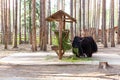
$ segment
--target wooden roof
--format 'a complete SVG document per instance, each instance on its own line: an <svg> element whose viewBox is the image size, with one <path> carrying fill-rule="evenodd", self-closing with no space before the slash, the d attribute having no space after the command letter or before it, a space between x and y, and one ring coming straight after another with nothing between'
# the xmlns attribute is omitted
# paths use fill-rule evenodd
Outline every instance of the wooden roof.
<svg viewBox="0 0 120 80"><path fill-rule="evenodd" d="M65 22L76 22L76 19L72 17L68 14L61 10L58 11L45 19L48 21L58 21L62 18L60 17L64 17Z"/></svg>

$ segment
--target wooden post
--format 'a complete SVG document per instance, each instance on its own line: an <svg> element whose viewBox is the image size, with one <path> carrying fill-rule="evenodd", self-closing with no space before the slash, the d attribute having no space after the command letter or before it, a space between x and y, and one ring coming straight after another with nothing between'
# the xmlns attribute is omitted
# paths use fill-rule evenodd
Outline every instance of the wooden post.
<svg viewBox="0 0 120 80"><path fill-rule="evenodd" d="M62 59L62 54L61 56L62 52L62 31L63 27L62 16L59 23L59 59Z"/></svg>
<svg viewBox="0 0 120 80"><path fill-rule="evenodd" d="M65 30L65 16L63 16L63 30Z"/></svg>

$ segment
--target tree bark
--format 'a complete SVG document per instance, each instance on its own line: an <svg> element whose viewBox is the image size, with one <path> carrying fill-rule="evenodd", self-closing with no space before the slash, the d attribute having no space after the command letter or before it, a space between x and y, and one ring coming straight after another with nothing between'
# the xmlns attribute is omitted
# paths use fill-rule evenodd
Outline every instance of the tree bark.
<svg viewBox="0 0 120 80"><path fill-rule="evenodd" d="M24 0L24 41L26 44L26 0Z"/></svg>
<svg viewBox="0 0 120 80"><path fill-rule="evenodd" d="M107 69L111 67L108 63L109 62L99 62L99 69Z"/></svg>
<svg viewBox="0 0 120 80"><path fill-rule="evenodd" d="M49 22L49 34L50 32L49 37L49 42L51 46L52 44L52 27L51 29L52 25L51 27L51 22ZM49 4L48 7L49 11L48 9L48 16L52 15L51 14L51 0L49 0L48 3Z"/></svg>
<svg viewBox="0 0 120 80"><path fill-rule="evenodd" d="M13 48L18 48L17 43L17 8L18 2L17 1L19 0L15 0L15 15L14 24L15 22L14 27L14 44Z"/></svg>
<svg viewBox="0 0 120 80"><path fill-rule="evenodd" d="M70 15L73 16L73 0L70 0ZM70 24L71 37L71 41L73 41L73 36L74 38L73 31L73 23Z"/></svg>
<svg viewBox="0 0 120 80"><path fill-rule="evenodd" d="M5 40L5 45L4 49L7 49L8 47L8 31L7 20L8 22L7 18L8 14L7 16L7 0L4 0L4 18L5 22L4 20L5 24L4 22L5 26L5 36L4 34Z"/></svg>
<svg viewBox="0 0 120 80"><path fill-rule="evenodd" d="M45 18L46 11L44 10L46 9L45 4L46 0L40 0L40 4L41 6L40 10L41 20L40 19L41 22L40 27L41 25L40 29L41 28L40 32L41 30L40 34L41 32L40 36L41 34L40 38L41 42L40 43L40 49L44 51L48 50L47 49L47 39L46 41L47 37L47 31L46 33L47 29Z"/></svg>
<svg viewBox="0 0 120 80"><path fill-rule="evenodd" d="M60 10L60 2L62 1L58 0L57 1L57 10Z"/></svg>
<svg viewBox="0 0 120 80"><path fill-rule="evenodd" d="M117 43L120 44L120 0L119 1L119 12L118 21L118 25L117 38Z"/></svg>
<svg viewBox="0 0 120 80"><path fill-rule="evenodd" d="M3 45L4 41L4 4L3 6L4 2L5 1L1 0L1 34L2 32L1 37L1 42Z"/></svg>
<svg viewBox="0 0 120 80"><path fill-rule="evenodd" d="M62 0L62 10L65 11L65 0Z"/></svg>
<svg viewBox="0 0 120 80"><path fill-rule="evenodd" d="M115 43L114 38L115 40L114 33L114 0L111 0L111 47L115 47Z"/></svg>
<svg viewBox="0 0 120 80"><path fill-rule="evenodd" d="M10 0L6 0L8 1L7 4L7 21L8 33L8 43L11 44L12 44L11 35L11 26L10 22L11 24L10 12Z"/></svg>
<svg viewBox="0 0 120 80"><path fill-rule="evenodd" d="M88 19L87 17L88 23L87 25L88 29L87 27L88 33L87 31L88 34L86 35L90 36L90 32L89 28L90 30L89 21L89 2L91 1L88 0Z"/></svg>
<svg viewBox="0 0 120 80"><path fill-rule="evenodd" d="M29 39L30 37L29 41L31 45L32 43L32 30L31 17L31 0L29 2Z"/></svg>
<svg viewBox="0 0 120 80"><path fill-rule="evenodd" d="M76 20L76 0L74 0L74 16ZM75 31L75 37L77 33L76 27L76 23L74 23Z"/></svg>
<svg viewBox="0 0 120 80"><path fill-rule="evenodd" d="M83 36L86 36L86 32L85 29L86 31L85 26L85 0L81 1L83 2L82 9L83 7L83 34L84 32Z"/></svg>
<svg viewBox="0 0 120 80"><path fill-rule="evenodd" d="M20 45L22 40L21 39L21 0L19 0L19 43Z"/></svg>
<svg viewBox="0 0 120 80"><path fill-rule="evenodd" d="M36 0L32 0L32 7L31 5L32 13L32 49L33 53L35 51L37 51L36 36L36 15L35 17L36 13L35 15L36 11Z"/></svg>
<svg viewBox="0 0 120 80"><path fill-rule="evenodd" d="M79 7L80 5L79 12L79 36L81 36L81 0L79 0Z"/></svg>
<svg viewBox="0 0 120 80"><path fill-rule="evenodd" d="M102 22L103 32L104 38L103 36L104 41L103 39L104 43L104 47L107 47L107 40L106 27L106 0L102 0Z"/></svg>
<svg viewBox="0 0 120 80"><path fill-rule="evenodd" d="M94 11L93 9L93 24L92 28L93 26L92 35L93 37L96 42L96 28L97 30L96 23L96 0L94 0L93 7Z"/></svg>
<svg viewBox="0 0 120 80"><path fill-rule="evenodd" d="M97 26L96 24L97 28L96 35L96 40L98 41L100 37L99 33L100 23L100 10L101 0L98 0L97 3Z"/></svg>

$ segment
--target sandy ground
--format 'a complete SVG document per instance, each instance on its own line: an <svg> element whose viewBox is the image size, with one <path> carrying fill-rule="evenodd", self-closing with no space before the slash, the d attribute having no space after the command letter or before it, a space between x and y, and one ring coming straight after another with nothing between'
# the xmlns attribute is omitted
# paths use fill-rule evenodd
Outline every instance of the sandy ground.
<svg viewBox="0 0 120 80"><path fill-rule="evenodd" d="M120 66L116 65L110 65L113 67L106 69L100 69L99 70L98 65L92 65L82 64L66 65L20 65L4 64L0 64L0 80L54 80L52 79L57 80L120 80ZM3 48L5 47L2 45L0 45L1 46L0 51L0 58L2 58L11 54L21 52L29 52L31 53L30 49L30 45L20 45L18 49L12 49L12 48L10 45L8 50L4 50ZM99 52L102 52L110 54L120 54L120 46L116 45L118 46L115 48L106 48L106 49L101 47L99 48Z"/></svg>
<svg viewBox="0 0 120 80"><path fill-rule="evenodd" d="M87 80L88 77L88 80L120 80L120 66L111 66L114 67L106 70L100 69L99 70L97 65L72 65L56 66L42 66L36 65L32 66L28 65L27 66L17 65L1 65L0 67L0 80L1 80L1 78L16 78L15 80L21 80L23 78L26 80L37 80L34 78L38 78L39 80L43 79L48 80L51 78L51 79L60 80L83 80L80 78L84 78L84 80ZM11 79L13 80L15 79ZM80 79L77 79L78 78Z"/></svg>

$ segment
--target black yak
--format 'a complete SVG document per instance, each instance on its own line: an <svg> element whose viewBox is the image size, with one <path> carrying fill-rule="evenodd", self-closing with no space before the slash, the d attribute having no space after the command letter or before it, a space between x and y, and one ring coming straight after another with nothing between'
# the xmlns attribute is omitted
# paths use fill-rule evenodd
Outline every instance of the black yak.
<svg viewBox="0 0 120 80"><path fill-rule="evenodd" d="M74 54L78 57L84 56L85 57L92 57L92 54L96 52L97 52L98 48L97 49L97 45L94 40L91 36L85 37L81 37L75 36L75 37L72 43L73 51ZM74 50L74 48L77 48L78 50L77 54Z"/></svg>

